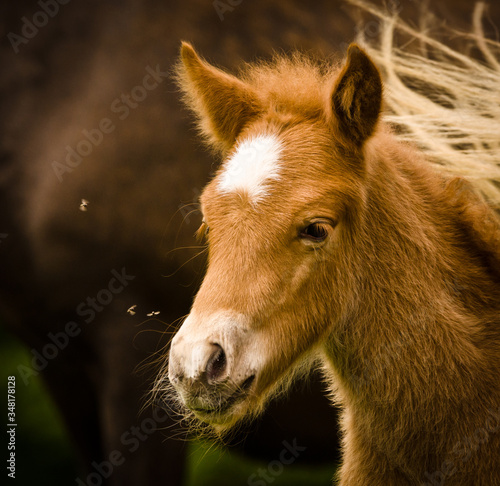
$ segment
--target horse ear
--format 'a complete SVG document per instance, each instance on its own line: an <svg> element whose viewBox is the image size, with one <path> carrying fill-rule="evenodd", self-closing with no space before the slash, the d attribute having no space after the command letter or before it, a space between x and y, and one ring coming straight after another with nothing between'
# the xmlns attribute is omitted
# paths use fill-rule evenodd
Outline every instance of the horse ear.
<svg viewBox="0 0 500 486"><path fill-rule="evenodd" d="M355 44L351 44L348 49L346 62L335 84L331 99L333 114L337 127L348 142L361 146L373 133L380 114L382 99L382 84L379 71L365 52Z"/></svg>
<svg viewBox="0 0 500 486"><path fill-rule="evenodd" d="M177 78L181 87L184 92L187 103L197 116L201 130L211 145L224 152L230 149L244 126L261 112L258 97L251 87L239 79L216 68L200 58L194 49L189 43L183 42L181 48L181 62L178 66L177 73Z"/></svg>

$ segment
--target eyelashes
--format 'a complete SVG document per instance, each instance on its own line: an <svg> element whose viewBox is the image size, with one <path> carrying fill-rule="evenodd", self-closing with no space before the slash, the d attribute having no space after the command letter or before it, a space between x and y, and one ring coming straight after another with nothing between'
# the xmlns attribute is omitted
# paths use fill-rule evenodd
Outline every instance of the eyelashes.
<svg viewBox="0 0 500 486"><path fill-rule="evenodd" d="M208 237L209 231L209 227L207 223L203 220L201 225L198 229L196 233L196 239L199 241L205 241Z"/></svg>

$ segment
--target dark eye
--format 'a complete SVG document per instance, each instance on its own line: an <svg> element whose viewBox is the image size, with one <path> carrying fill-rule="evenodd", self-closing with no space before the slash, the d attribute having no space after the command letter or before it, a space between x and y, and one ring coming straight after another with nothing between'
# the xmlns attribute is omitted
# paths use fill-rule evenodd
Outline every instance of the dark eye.
<svg viewBox="0 0 500 486"><path fill-rule="evenodd" d="M300 237L309 241L318 243L324 241L328 235L328 231L327 224L318 222L314 222L305 227L300 233Z"/></svg>

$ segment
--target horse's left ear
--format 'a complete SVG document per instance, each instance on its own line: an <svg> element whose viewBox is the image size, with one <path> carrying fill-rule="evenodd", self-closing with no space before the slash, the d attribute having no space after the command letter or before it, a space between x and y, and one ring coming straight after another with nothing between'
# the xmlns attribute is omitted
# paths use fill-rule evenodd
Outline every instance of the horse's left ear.
<svg viewBox="0 0 500 486"><path fill-rule="evenodd" d="M379 71L365 52L355 44L351 44L348 49L347 60L335 84L331 98L332 113L338 129L347 142L360 147L373 133L380 114L382 99L382 84Z"/></svg>
<svg viewBox="0 0 500 486"><path fill-rule="evenodd" d="M187 103L197 116L202 133L210 144L222 152L229 150L234 144L237 137L245 125L260 113L260 105L258 97L252 88L240 79L217 68L200 58L194 49L189 43L183 42L181 48L181 61L177 68L177 77L179 85L184 92Z"/></svg>

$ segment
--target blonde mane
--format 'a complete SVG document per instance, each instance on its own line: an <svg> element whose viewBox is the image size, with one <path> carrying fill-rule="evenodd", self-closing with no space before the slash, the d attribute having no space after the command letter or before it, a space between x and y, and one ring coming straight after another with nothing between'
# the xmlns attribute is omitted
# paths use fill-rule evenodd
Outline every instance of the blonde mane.
<svg viewBox="0 0 500 486"><path fill-rule="evenodd" d="M496 208L500 208L500 42L485 38L481 22L486 5L482 2L476 4L472 20L473 28L471 33L457 33L448 28L448 33L467 39L470 49L477 48L483 59L476 59L450 47L423 31L415 29L397 17L362 0L348 0L353 4L375 16L382 22L380 42L368 40L361 29L358 40L381 70L384 81L385 120L395 126L399 132L399 138L417 145L426 155L429 161L440 170L448 174L467 178L480 193ZM412 46L398 47L395 40L396 34L403 34ZM418 42L418 50L411 49Z"/></svg>

